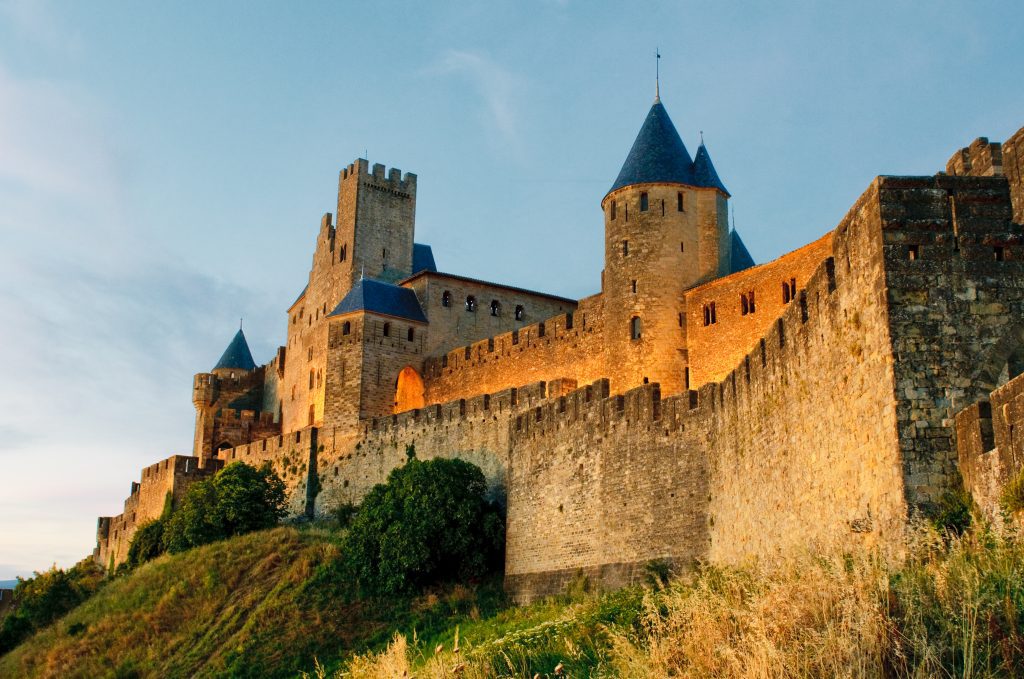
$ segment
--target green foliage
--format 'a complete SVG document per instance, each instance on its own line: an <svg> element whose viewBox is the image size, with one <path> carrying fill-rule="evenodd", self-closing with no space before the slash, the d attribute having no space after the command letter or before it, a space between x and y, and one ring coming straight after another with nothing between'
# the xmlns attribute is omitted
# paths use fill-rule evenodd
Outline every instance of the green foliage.
<svg viewBox="0 0 1024 679"><path fill-rule="evenodd" d="M227 466L212 478L197 482L190 487L180 506L171 515L163 529L163 543L168 551L174 553L229 537L271 527L279 522L285 511L284 482L266 464L258 469L238 461Z"/></svg>
<svg viewBox="0 0 1024 679"><path fill-rule="evenodd" d="M1022 470L1007 483L1003 490L1001 497L1001 503L1004 509L1009 512L1016 512L1024 509L1024 470Z"/></svg>
<svg viewBox="0 0 1024 679"><path fill-rule="evenodd" d="M358 507L351 503L341 503L334 511L334 516L340 528L348 528L351 524L353 518L358 510Z"/></svg>
<svg viewBox="0 0 1024 679"><path fill-rule="evenodd" d="M406 446L405 454L408 462L416 458L415 443L411 443Z"/></svg>
<svg viewBox="0 0 1024 679"><path fill-rule="evenodd" d="M66 571L55 567L43 573L36 573L34 577L19 581L14 591L14 609L0 622L0 654L6 653L34 631L48 625L65 614L94 593L101 585L103 578L102 570L89 558Z"/></svg>
<svg viewBox="0 0 1024 679"><path fill-rule="evenodd" d="M477 578L502 567L504 545L504 521L499 508L485 499L486 481L480 469L470 463L455 459L434 459L427 462L411 459L407 464L390 472L387 482L371 490L354 516L342 550L344 557L343 570L360 591L387 594L408 593L434 583Z"/></svg>
<svg viewBox="0 0 1024 679"><path fill-rule="evenodd" d="M128 568L134 568L166 552L163 539L165 530L166 519L162 518L144 524L138 528L131 541L126 561Z"/></svg>
<svg viewBox="0 0 1024 679"><path fill-rule="evenodd" d="M958 536L964 534L971 524L972 518L972 499L966 490L959 489L954 491L946 491L936 501L925 504L922 510L925 516L938 531Z"/></svg>

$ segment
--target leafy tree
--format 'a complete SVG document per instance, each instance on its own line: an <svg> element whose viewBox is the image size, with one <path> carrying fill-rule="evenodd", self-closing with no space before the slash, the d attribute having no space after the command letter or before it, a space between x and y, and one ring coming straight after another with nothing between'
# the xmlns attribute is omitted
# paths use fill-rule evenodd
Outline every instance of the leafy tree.
<svg viewBox="0 0 1024 679"><path fill-rule="evenodd" d="M165 519L161 518L144 524L138 528L132 539L129 549L126 562L129 568L134 568L164 553L165 548L163 541L165 529Z"/></svg>
<svg viewBox="0 0 1024 679"><path fill-rule="evenodd" d="M354 516L342 550L346 571L358 587L366 591L385 594L407 593L436 582L477 578L501 567L504 547L504 520L500 508L486 499L486 481L480 469L470 463L455 459L436 459L428 461L410 459L405 465L391 471L386 483L371 490Z"/></svg>
<svg viewBox="0 0 1024 679"><path fill-rule="evenodd" d="M236 535L271 527L277 524L285 512L285 489L283 481L266 464L258 469L238 461L227 466L212 478L197 482L190 487L181 504L167 520L163 530L163 543L167 550L173 553Z"/></svg>
<svg viewBox="0 0 1024 679"><path fill-rule="evenodd" d="M14 591L14 609L7 614L0 625L0 655L8 651L33 632L52 623L93 594L101 585L103 578L102 569L88 557L67 571L54 567L43 573L35 573L34 577L19 581Z"/></svg>

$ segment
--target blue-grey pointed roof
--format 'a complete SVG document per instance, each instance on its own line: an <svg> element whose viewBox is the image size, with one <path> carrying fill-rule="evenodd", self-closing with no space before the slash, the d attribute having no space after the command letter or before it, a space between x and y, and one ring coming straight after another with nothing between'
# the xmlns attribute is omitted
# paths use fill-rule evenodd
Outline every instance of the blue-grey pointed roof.
<svg viewBox="0 0 1024 679"><path fill-rule="evenodd" d="M335 316L356 311L366 311L421 322L428 322L414 292L410 289L371 279L362 279L355 284L329 316Z"/></svg>
<svg viewBox="0 0 1024 679"><path fill-rule="evenodd" d="M630 185L644 183L667 182L694 185L692 161L686 148L660 100L656 100L650 110L614 183L609 192Z"/></svg>
<svg viewBox="0 0 1024 679"><path fill-rule="evenodd" d="M213 370L222 369L236 369L249 371L254 370L256 366L244 335L240 328L215 366Z"/></svg>
<svg viewBox="0 0 1024 679"><path fill-rule="evenodd" d="M699 147L693 163L693 173L696 186L720 189L727 196L731 196L718 176L706 147L702 141Z"/></svg>
<svg viewBox="0 0 1024 679"><path fill-rule="evenodd" d="M424 271L436 272L437 270L431 246L423 244L414 243L412 269L412 273L415 274Z"/></svg>
<svg viewBox="0 0 1024 679"><path fill-rule="evenodd" d="M731 258L730 273L734 273L755 266L755 262L746 247L739 235L735 230L730 231L731 251Z"/></svg>

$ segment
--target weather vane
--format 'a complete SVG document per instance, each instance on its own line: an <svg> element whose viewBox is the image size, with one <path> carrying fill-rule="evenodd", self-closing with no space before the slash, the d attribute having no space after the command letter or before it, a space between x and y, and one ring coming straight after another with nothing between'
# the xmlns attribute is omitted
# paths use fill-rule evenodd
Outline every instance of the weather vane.
<svg viewBox="0 0 1024 679"><path fill-rule="evenodd" d="M656 102L660 100L660 59L661 57L659 48L656 47Z"/></svg>

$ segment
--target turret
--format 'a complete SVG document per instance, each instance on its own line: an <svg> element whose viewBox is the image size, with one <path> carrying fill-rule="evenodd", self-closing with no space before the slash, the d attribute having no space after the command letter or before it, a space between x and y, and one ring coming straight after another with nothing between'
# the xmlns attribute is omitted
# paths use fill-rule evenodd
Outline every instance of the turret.
<svg viewBox="0 0 1024 679"><path fill-rule="evenodd" d="M661 383L663 393L670 394L685 389L684 318L683 291L729 272L731 242L727 220L729 194L718 176L703 142L692 160L659 97L652 106L613 185L602 202L605 222L605 266L603 292L606 322L606 344L612 364L619 373L612 386L617 392L649 381Z"/></svg>

